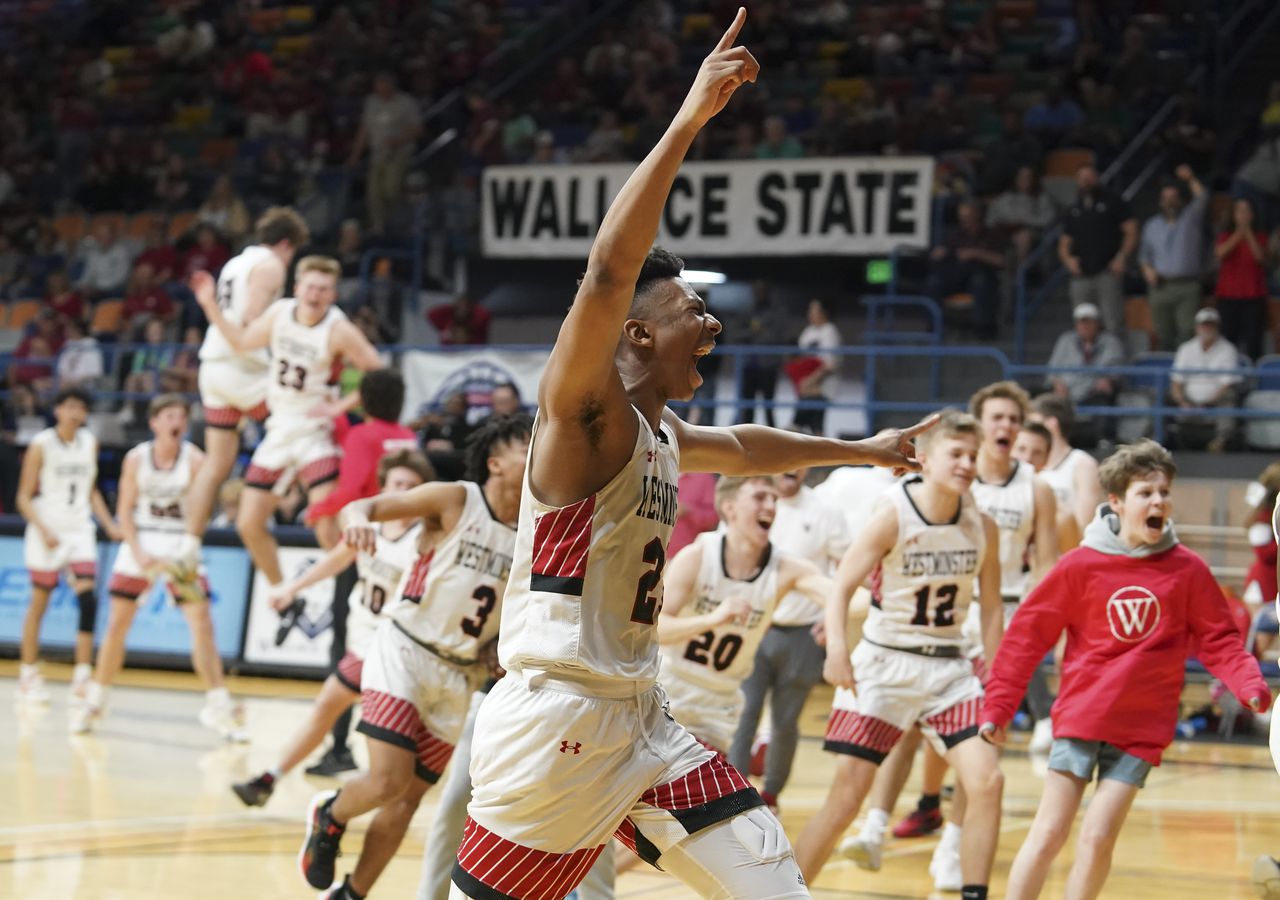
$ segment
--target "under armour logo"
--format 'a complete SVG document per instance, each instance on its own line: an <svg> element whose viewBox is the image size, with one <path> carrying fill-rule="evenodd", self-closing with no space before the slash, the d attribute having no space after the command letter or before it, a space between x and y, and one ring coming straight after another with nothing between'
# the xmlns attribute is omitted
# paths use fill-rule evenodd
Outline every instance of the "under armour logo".
<svg viewBox="0 0 1280 900"><path fill-rule="evenodd" d="M567 740L561 740L560 752L563 754L571 751L575 755L579 755L582 744L580 742L576 742L571 745Z"/></svg>
<svg viewBox="0 0 1280 900"><path fill-rule="evenodd" d="M1110 629L1116 639L1126 643L1136 643L1151 635L1160 621L1160 607L1158 599L1152 592L1142 586L1127 586L1116 591L1107 601L1107 612Z"/></svg>
<svg viewBox="0 0 1280 900"><path fill-rule="evenodd" d="M655 461L656 455L656 451L650 450L646 452L647 458L647 462L651 463Z"/></svg>

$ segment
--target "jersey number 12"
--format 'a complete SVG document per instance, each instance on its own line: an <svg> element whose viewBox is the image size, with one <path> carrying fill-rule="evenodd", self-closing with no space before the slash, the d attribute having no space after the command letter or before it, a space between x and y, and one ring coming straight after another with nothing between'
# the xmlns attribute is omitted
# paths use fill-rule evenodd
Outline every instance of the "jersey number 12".
<svg viewBox="0 0 1280 900"><path fill-rule="evenodd" d="M933 593L939 600L934 610L933 621L929 622L929 605L931 589L928 584L915 593L916 605L915 615L910 623L914 626L948 626L954 624L954 606L959 587L954 584L947 584L937 588Z"/></svg>

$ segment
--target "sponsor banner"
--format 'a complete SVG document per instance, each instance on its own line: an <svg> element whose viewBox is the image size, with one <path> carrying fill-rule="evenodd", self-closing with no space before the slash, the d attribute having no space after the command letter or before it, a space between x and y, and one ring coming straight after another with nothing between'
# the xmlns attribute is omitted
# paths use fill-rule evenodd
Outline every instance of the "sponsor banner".
<svg viewBox="0 0 1280 900"><path fill-rule="evenodd" d="M301 593L307 605L279 646L275 643L282 619L266 600L270 585L259 571L254 578L250 601L243 657L246 662L323 670L330 668L330 649L332 641L332 607L334 595L334 581L330 579L317 584ZM315 548L283 547L279 548L280 566L286 581L292 580L322 557L325 551Z"/></svg>
<svg viewBox="0 0 1280 900"><path fill-rule="evenodd" d="M473 420L489 414L490 395L495 384L510 383L516 387L522 403L528 406L536 402L538 384L546 363L547 351L509 351L485 349L454 352L407 351L401 358L400 369L406 383L405 416L412 417L425 411L438 409L448 397L460 393L466 395Z"/></svg>
<svg viewBox="0 0 1280 900"><path fill-rule="evenodd" d="M820 159L686 163L680 170L663 213L658 241L685 256L886 255L898 247L929 247L933 161L931 157L846 157ZM586 258L601 219L634 167L630 163L562 166L503 166L486 168L482 184L482 246L485 257Z"/></svg>
<svg viewBox="0 0 1280 900"><path fill-rule="evenodd" d="M211 610L217 648L223 658L238 658L245 613L250 564L247 553L239 547L206 547L202 550L211 586ZM126 642L128 651L188 656L191 644L187 622L178 608L171 603L165 586L158 584L137 600L138 610ZM20 640L23 619L30 599L30 582L23 560L22 537L0 535L0 643L17 644ZM73 648L78 620L78 601L64 578L52 592L41 630L41 646L66 649ZM99 599L95 632L99 643L106 627L110 606L108 591L109 576L119 545L99 543L97 590Z"/></svg>

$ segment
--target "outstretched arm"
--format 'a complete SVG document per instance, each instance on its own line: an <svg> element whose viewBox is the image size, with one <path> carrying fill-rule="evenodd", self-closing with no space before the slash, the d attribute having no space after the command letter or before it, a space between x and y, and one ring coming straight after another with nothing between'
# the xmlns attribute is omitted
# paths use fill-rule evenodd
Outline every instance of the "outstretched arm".
<svg viewBox="0 0 1280 900"><path fill-rule="evenodd" d="M675 432L681 452L681 471L708 472L740 476L780 473L802 467L846 465L873 465L905 471L918 470L912 443L914 438L937 422L938 414L933 414L908 429L886 429L873 437L859 441L845 441L750 424L725 427L692 426L684 422L668 410L663 419Z"/></svg>
<svg viewBox="0 0 1280 900"><path fill-rule="evenodd" d="M410 518L422 518L436 530L449 532L455 527L466 501L466 489L461 483L435 482L421 485L408 491L385 493L355 501L344 508L339 517L345 543L356 550L372 553L376 551L376 534L371 523Z"/></svg>
<svg viewBox="0 0 1280 900"><path fill-rule="evenodd" d="M215 292L216 283L211 274L202 270L194 273L191 277L189 284L201 308L211 324L218 328L235 351L241 353L264 348L269 345L272 323L274 318L273 307L270 307L246 326L232 322L226 318L217 300Z"/></svg>

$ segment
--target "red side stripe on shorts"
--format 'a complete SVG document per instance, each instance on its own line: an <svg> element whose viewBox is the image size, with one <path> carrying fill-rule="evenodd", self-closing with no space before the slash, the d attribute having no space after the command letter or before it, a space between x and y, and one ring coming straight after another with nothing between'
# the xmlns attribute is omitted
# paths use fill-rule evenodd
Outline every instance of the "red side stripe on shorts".
<svg viewBox="0 0 1280 900"><path fill-rule="evenodd" d="M585 578L596 497L592 495L578 502L554 511L541 514L535 518L532 574L561 579Z"/></svg>
<svg viewBox="0 0 1280 900"><path fill-rule="evenodd" d="M350 684L359 687L362 683L363 660L348 650L339 661L336 668L343 678L347 680Z"/></svg>
<svg viewBox="0 0 1280 900"><path fill-rule="evenodd" d="M80 577L90 578L95 576L97 571L96 562L90 561L83 561L79 562L72 562L69 567L73 575Z"/></svg>
<svg viewBox="0 0 1280 900"><path fill-rule="evenodd" d="M651 788L641 796L640 801L663 810L678 811L700 806L750 787L745 778L717 751L715 756L679 779Z"/></svg>
<svg viewBox="0 0 1280 900"><path fill-rule="evenodd" d="M59 578L59 571L46 571L28 570L29 578L33 586L48 589L53 589L57 585Z"/></svg>
<svg viewBox="0 0 1280 900"><path fill-rule="evenodd" d="M285 470L281 469L268 469L251 462L245 473L244 480L247 485L258 487L273 487Z"/></svg>
<svg viewBox="0 0 1280 900"><path fill-rule="evenodd" d="M255 406L246 413L249 417L258 422L265 421L269 416L269 410L265 400Z"/></svg>
<svg viewBox="0 0 1280 900"><path fill-rule="evenodd" d="M203 411L206 424L216 427L227 428L233 428L238 425L242 414L240 410L233 408L211 408L206 406Z"/></svg>
<svg viewBox="0 0 1280 900"><path fill-rule="evenodd" d="M829 719L825 736L825 741L846 744L850 744L880 753L887 754L901 737L902 730L891 724L882 720L852 711L835 709Z"/></svg>
<svg viewBox="0 0 1280 900"><path fill-rule="evenodd" d="M303 485L308 488L335 476L338 472L341 458L334 456L312 462L303 467L299 474L299 478Z"/></svg>
<svg viewBox="0 0 1280 900"><path fill-rule="evenodd" d="M976 728L979 722L981 698L970 698L959 703L934 716L930 717L925 720L927 724L935 729L940 736L946 737L968 729Z"/></svg>
<svg viewBox="0 0 1280 900"><path fill-rule="evenodd" d="M537 850L512 842L489 831L468 817L457 856L459 867L487 887L506 895L526 900L559 900L580 883L604 849L603 845L562 854Z"/></svg>
<svg viewBox="0 0 1280 900"><path fill-rule="evenodd" d="M113 574L109 583L109 594L136 599L149 587L150 581L145 578L128 576L121 574Z"/></svg>
<svg viewBox="0 0 1280 900"><path fill-rule="evenodd" d="M419 602L425 590L425 582L428 576L434 553L434 548L425 554L417 555L402 593L403 598L412 602Z"/></svg>
<svg viewBox="0 0 1280 900"><path fill-rule="evenodd" d="M402 736L414 742L418 761L430 772L438 774L443 772L454 752L454 745L431 733L422 722L416 706L408 700L378 691L367 689L361 692L362 720L368 724Z"/></svg>

